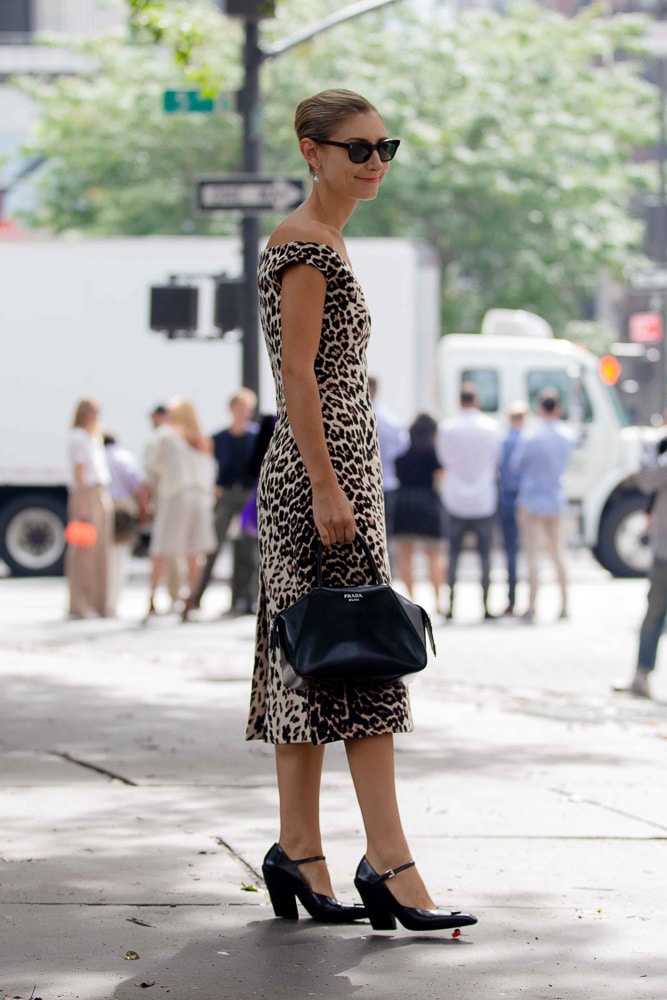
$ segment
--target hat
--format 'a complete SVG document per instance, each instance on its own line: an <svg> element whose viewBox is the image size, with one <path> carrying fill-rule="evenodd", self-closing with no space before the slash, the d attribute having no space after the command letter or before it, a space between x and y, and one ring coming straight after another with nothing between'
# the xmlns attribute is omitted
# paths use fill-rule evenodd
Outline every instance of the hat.
<svg viewBox="0 0 667 1000"><path fill-rule="evenodd" d="M508 411L509 418L521 416L525 416L528 411L528 407L526 403L522 401L516 401L509 406Z"/></svg>

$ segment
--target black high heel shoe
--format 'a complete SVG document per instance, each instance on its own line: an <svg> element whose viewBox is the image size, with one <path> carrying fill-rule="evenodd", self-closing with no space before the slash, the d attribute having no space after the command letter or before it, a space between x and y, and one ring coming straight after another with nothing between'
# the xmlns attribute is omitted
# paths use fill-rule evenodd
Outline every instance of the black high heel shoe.
<svg viewBox="0 0 667 1000"><path fill-rule="evenodd" d="M406 929L416 931L437 930L472 925L477 923L477 918L471 914L455 911L435 910L406 907L398 902L385 883L399 873L414 866L416 862L412 861L378 875L364 856L360 863L355 876L355 885L364 903L371 923L374 930L395 930L397 918Z"/></svg>
<svg viewBox="0 0 667 1000"><path fill-rule="evenodd" d="M297 897L314 920L326 923L349 923L366 917L366 909L359 904L351 905L344 904L334 898L313 891L300 871L298 866L326 859L322 856L316 856L295 860L289 858L278 844L274 844L265 857L262 868L263 874L276 917L298 919Z"/></svg>

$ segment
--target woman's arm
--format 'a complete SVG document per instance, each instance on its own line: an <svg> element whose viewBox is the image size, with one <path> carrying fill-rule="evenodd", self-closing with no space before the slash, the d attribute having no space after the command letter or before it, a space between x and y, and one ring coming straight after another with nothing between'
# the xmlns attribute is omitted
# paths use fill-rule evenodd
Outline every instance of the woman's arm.
<svg viewBox="0 0 667 1000"><path fill-rule="evenodd" d="M85 468L84 463L75 463L73 466L73 476L76 499L75 509L73 512L73 519L78 520L86 521L90 520L90 513L84 500L85 490L84 472Z"/></svg>
<svg viewBox="0 0 667 1000"><path fill-rule="evenodd" d="M287 414L294 437L310 479L313 495L313 513L316 528L324 546L353 541L355 533L354 511L351 503L340 486L326 445L320 397L315 375L314 365L320 341L326 290L326 282L323 274L312 266L300 264L287 268L283 274L281 299L282 343L281 369Z"/></svg>

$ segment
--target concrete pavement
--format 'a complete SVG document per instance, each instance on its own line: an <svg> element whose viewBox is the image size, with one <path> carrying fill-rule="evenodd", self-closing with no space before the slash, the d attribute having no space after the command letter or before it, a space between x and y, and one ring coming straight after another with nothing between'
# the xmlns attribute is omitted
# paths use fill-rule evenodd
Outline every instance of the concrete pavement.
<svg viewBox="0 0 667 1000"><path fill-rule="evenodd" d="M200 622L184 625L165 615L144 629L138 625L147 592L141 565L126 588L119 621L65 622L62 581L0 580L0 747L2 836L0 850L0 996L53 1000L135 1000L142 988L148 996L210 1000L281 1000L304 997L377 999L394 997L556 1000L665 1000L667 993L666 837L667 664L657 674L653 704L610 694L611 680L630 671L645 594L644 581L612 581L581 554L573 559L573 618L555 623L555 597L547 587L536 627L507 622L480 624L478 587L461 583L456 622L437 625L438 658L412 686L416 733L396 739L399 790L412 848L435 897L447 906L471 909L481 922L455 939L448 933L373 932L369 924L341 928L274 920L261 880L261 858L277 834L272 748L243 742L252 653L252 619L217 620L226 598L223 588L212 588ZM361 824L340 746L328 750L323 793L325 843L338 895L353 899L352 875L363 849Z"/></svg>

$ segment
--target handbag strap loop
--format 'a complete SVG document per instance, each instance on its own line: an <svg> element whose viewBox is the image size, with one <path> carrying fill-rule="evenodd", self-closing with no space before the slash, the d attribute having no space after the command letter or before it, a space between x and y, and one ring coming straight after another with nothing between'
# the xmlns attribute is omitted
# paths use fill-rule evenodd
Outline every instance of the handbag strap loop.
<svg viewBox="0 0 667 1000"><path fill-rule="evenodd" d="M368 544L362 535L357 531L355 535L355 540L351 543L344 543L353 545L357 542L359 542L366 556L368 563L373 575L373 584L380 585L382 582L378 568L375 560ZM320 539L318 542L316 572L316 579L318 588L323 586L322 571L322 560L324 547Z"/></svg>

